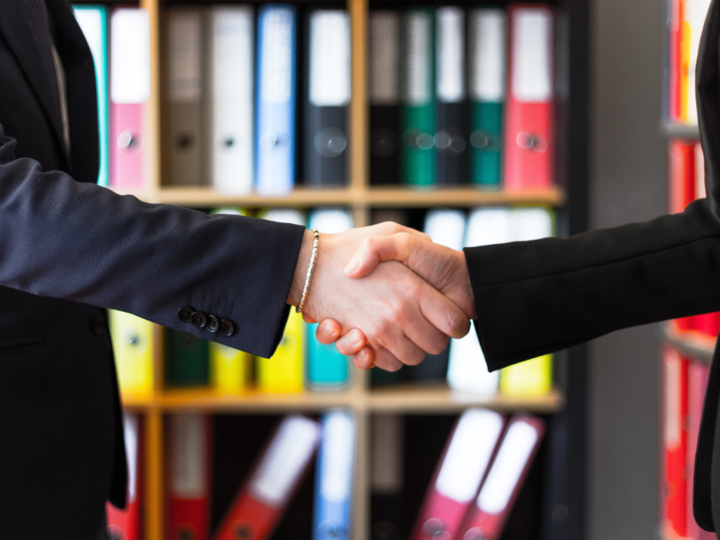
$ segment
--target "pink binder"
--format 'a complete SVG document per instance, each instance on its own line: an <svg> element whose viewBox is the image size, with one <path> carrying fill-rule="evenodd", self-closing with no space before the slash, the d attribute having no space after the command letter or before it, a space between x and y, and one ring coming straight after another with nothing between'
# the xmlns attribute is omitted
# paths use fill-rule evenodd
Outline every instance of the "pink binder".
<svg viewBox="0 0 720 540"><path fill-rule="evenodd" d="M144 108L150 97L150 61L149 18L146 10L135 8L118 8L113 10L111 17L110 38L110 100L110 186L124 190L138 190L146 186L145 169L145 157L147 153L147 139L144 123Z"/></svg>
<svg viewBox="0 0 720 540"><path fill-rule="evenodd" d="M710 365L696 360L690 362L688 377L688 395L689 401L688 408L687 473L687 526L688 536L695 540L716 540L716 536L701 529L697 524L693 516L693 487L695 458L706 389L709 377Z"/></svg>

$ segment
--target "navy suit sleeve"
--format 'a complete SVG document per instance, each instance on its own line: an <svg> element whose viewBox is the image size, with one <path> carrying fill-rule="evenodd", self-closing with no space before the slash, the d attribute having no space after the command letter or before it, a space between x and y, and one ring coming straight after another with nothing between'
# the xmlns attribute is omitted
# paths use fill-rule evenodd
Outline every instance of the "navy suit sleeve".
<svg viewBox="0 0 720 540"><path fill-rule="evenodd" d="M56 171L43 172L36 161L25 158L15 159L15 141L5 135L0 124L0 285L40 295L61 298L132 313L162 325L184 331L263 357L272 355L281 338L289 310L286 302L303 236L304 227L232 215L209 216L199 211L167 205L147 204L132 196L122 196L97 185L76 182L65 173ZM233 321L235 334L228 338L179 321L178 312L185 305Z"/></svg>

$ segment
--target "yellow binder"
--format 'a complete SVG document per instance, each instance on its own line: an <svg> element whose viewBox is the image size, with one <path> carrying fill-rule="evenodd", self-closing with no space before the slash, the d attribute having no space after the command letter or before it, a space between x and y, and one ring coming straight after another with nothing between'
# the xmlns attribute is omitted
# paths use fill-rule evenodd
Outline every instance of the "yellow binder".
<svg viewBox="0 0 720 540"><path fill-rule="evenodd" d="M247 386L247 354L243 352L218 343L210 343L209 355L210 363L210 381L212 388L218 391L228 393L238 393L244 391Z"/></svg>
<svg viewBox="0 0 720 540"><path fill-rule="evenodd" d="M269 359L257 357L256 362L258 388L263 392L272 393L288 393L301 392L303 388L303 317L292 310L287 323L283 339L274 356Z"/></svg>
<svg viewBox="0 0 720 540"><path fill-rule="evenodd" d="M109 320L119 384L122 392L127 393L147 394L152 393L154 385L153 366L153 323L128 313L110 310L109 315Z"/></svg>
<svg viewBox="0 0 720 540"><path fill-rule="evenodd" d="M540 357L510 366L501 370L500 375L500 390L502 394L514 397L535 397L545 395L550 392L552 385L552 355L545 355Z"/></svg>

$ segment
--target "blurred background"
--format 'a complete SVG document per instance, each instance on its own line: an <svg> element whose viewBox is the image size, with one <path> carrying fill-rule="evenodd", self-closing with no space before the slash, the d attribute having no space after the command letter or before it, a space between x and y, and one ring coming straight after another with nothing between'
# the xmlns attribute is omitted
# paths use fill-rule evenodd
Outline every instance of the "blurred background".
<svg viewBox="0 0 720 540"><path fill-rule="evenodd" d="M559 0L549 3L461 2L445 5L422 1L249 4L144 0L137 5L76 4L76 13L96 59L104 158L100 184L152 201L302 224L330 233L391 219L428 232L435 241L455 247L559 236L635 222L678 211L702 193L703 155L698 147L692 71L707 0ZM111 327L126 414L132 504L126 512L108 507L112 531L128 540L261 538L490 540L708 539L695 526L689 511L695 418L719 321L715 314L621 331L575 348L489 375L473 332L421 366L393 374L355 371L345 358L314 340L314 328L292 313L281 345L273 359L256 358L119 313L111 313Z"/></svg>

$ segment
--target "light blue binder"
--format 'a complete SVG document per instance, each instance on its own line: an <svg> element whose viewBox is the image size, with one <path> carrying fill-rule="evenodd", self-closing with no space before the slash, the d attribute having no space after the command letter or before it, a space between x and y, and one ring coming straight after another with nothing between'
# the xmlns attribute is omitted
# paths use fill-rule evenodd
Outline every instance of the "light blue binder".
<svg viewBox="0 0 720 540"><path fill-rule="evenodd" d="M108 118L107 31L107 7L100 5L76 5L74 9L75 15L89 45L95 65L98 108L100 154L100 163L99 174L97 184L104 186L108 186L109 171Z"/></svg>
<svg viewBox="0 0 720 540"><path fill-rule="evenodd" d="M258 193L265 195L279 195L287 193L293 189L295 177L295 102L296 80L296 11L293 6L284 4L267 4L260 8L258 14L257 76L256 163L255 187Z"/></svg>
<svg viewBox="0 0 720 540"><path fill-rule="evenodd" d="M350 529L356 438L356 424L353 414L346 410L335 410L325 414L322 420L323 432L316 471L315 494L313 525L313 540L347 540L350 536Z"/></svg>
<svg viewBox="0 0 720 540"><path fill-rule="evenodd" d="M350 360L338 352L334 344L328 345L321 344L314 335L318 324L307 324L307 358L306 381L309 388L316 390L337 390L346 386L350 381ZM322 233L334 234L353 228L353 221L350 212L344 209L328 208L312 212L309 219L309 229L317 229Z"/></svg>

